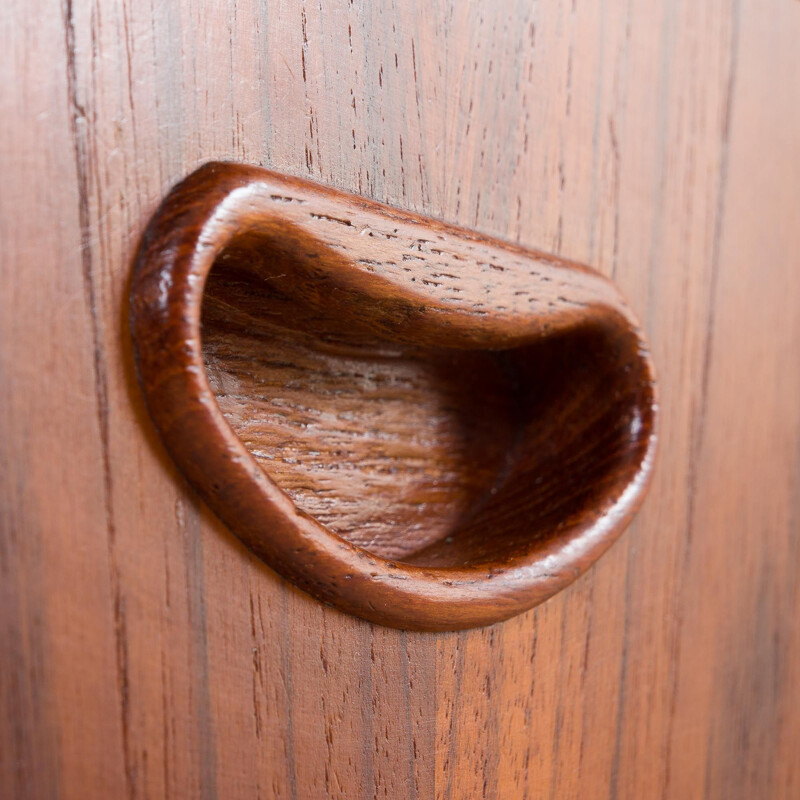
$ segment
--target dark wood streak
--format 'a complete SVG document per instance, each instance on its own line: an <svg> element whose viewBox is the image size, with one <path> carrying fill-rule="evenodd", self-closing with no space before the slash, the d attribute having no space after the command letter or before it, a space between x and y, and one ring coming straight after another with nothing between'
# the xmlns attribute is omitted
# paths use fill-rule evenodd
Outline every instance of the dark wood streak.
<svg viewBox="0 0 800 800"><path fill-rule="evenodd" d="M732 0L731 6L730 41L723 111L721 121L721 145L719 178L717 185L712 246L703 356L700 381L701 393L691 421L692 439L689 464L687 470L687 498L685 518L685 540L682 569L678 585L680 591L692 553L692 545L695 532L695 514L697 499L697 472L701 459L708 407L708 391L711 369L711 361L714 344L716 308L719 302L718 293L720 262L720 253L727 197L730 150L730 132L738 63L739 33L741 10L739 0ZM665 773L661 797L668 798L670 792L673 738L672 733L677 706L678 670L673 667L671 674L669 710L667 725L667 751L665 759ZM677 619L677 628L674 646L670 654L674 664L678 664L680 660L680 647L684 610L679 608Z"/></svg>
<svg viewBox="0 0 800 800"><path fill-rule="evenodd" d="M110 449L110 411L105 347L91 243L90 183L89 174L90 129L86 124L86 111L79 99L76 66L75 24L72 0L64 0L62 7L66 64L66 84L70 131L72 142L77 189L78 221L80 236L81 271L90 325L94 387L97 408L96 412L102 462L103 482L103 504L107 535L109 579L113 596L113 609L116 662L116 676L121 714L120 723L125 768L126 796L130 799L136 796L136 772L129 739L131 725L129 699L129 662L125 599L122 593L116 541L117 537L114 506L114 491Z"/></svg>
<svg viewBox="0 0 800 800"><path fill-rule="evenodd" d="M200 731L198 761L200 766L199 785L199 796L204 800L213 800L217 798L214 732L211 717L208 674L209 670L205 597L202 591L203 563L203 543L199 533L199 511L195 504L186 503L181 513L182 519L181 524L184 537L186 575L185 579L189 604L189 620L192 630L192 672L196 677L193 695L193 710L197 726Z"/></svg>
<svg viewBox="0 0 800 800"><path fill-rule="evenodd" d="M156 426L179 467L220 518L271 566L306 591L351 613L392 626L428 631L470 627L505 619L546 599L583 573L619 535L641 501L651 472L656 436L653 368L635 320L611 284L586 268L257 168L209 163L174 189L152 220L142 242L131 291L132 327L140 379Z"/></svg>

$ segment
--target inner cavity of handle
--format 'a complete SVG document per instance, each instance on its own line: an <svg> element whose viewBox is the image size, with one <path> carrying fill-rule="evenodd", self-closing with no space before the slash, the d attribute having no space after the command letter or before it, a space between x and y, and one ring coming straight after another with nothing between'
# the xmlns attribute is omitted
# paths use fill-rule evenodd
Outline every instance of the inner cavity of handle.
<svg viewBox="0 0 800 800"><path fill-rule="evenodd" d="M269 476L291 497L297 507L342 537L385 559L427 566L452 566L509 560L530 550L532 541L555 537L614 495L636 473L647 441L650 386L639 375L635 338L625 327L599 321L513 347L496 340L490 349L472 349L451 340L446 323L413 325L427 313L413 304L388 304L362 287L359 293L337 282L336 273L321 272L319 243L266 230L239 234L218 257L206 282L202 314L203 353L210 384L229 424Z"/></svg>

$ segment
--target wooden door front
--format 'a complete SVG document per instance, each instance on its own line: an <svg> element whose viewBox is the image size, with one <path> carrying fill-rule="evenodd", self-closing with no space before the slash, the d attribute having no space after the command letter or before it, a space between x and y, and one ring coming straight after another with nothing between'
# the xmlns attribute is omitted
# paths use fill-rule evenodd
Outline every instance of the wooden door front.
<svg viewBox="0 0 800 800"><path fill-rule="evenodd" d="M155 2L11 0L1 10L0 177L0 794L4 798L177 798L791 798L800 796L800 582L800 264L800 4L789 0L474 2ZM659 378L660 450L650 494L630 528L588 574L542 605L502 624L460 632L414 633L374 625L318 603L273 573L216 518L186 484L156 435L135 378L127 308L133 258L146 222L174 183L210 159L261 165L591 265L617 283L644 324Z"/></svg>

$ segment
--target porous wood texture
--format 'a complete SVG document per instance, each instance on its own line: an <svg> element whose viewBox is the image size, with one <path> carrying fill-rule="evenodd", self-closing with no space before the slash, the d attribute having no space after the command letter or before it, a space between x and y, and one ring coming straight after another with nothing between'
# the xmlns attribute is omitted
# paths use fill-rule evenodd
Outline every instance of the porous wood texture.
<svg viewBox="0 0 800 800"><path fill-rule="evenodd" d="M271 2L83 3L11 0L1 10L0 378L0 787L7 798L281 797L794 798L800 793L800 603L798 529L800 517L800 269L800 158L800 3L751 0L609 0L605 3ZM650 496L630 529L589 574L537 609L490 629L439 635L401 633L353 619L296 591L259 563L186 488L153 432L135 383L125 314L131 263L142 228L170 186L210 158L260 163L588 263L613 276L647 329L661 386L661 452Z"/></svg>
<svg viewBox="0 0 800 800"><path fill-rule="evenodd" d="M545 600L577 578L616 540L641 502L651 476L656 440L654 374L640 326L611 282L584 267L261 168L214 161L197 170L171 192L144 232L131 289L131 329L139 378L157 429L182 473L230 529L280 574L319 599L369 620L409 630L454 630L498 622Z"/></svg>

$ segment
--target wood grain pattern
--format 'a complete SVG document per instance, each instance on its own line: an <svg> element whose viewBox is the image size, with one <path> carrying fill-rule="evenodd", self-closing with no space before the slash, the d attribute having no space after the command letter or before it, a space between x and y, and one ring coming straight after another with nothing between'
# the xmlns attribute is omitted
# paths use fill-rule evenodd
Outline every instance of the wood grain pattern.
<svg viewBox="0 0 800 800"><path fill-rule="evenodd" d="M759 0L608 0L604 3L280 2L81 3L11 0L1 10L0 352L0 787L9 798L201 797L632 798L795 798L800 792L800 663L798 550L800 510L800 288L799 167L800 3ZM614 278L644 324L661 380L661 451L652 489L631 529L588 574L544 605L491 629L434 635L386 630L321 606L268 571L196 501L157 442L135 384L125 314L130 270L141 230L171 185L212 158L257 163L588 263Z"/></svg>
<svg viewBox="0 0 800 800"><path fill-rule="evenodd" d="M374 622L415 630L453 630L498 622L543 601L577 578L617 539L644 496L652 471L656 442L654 372L637 322L612 284L588 268L259 168L211 162L174 187L148 226L139 253L131 291L131 326L140 381L156 426L180 470L230 529L280 574L319 599Z"/></svg>

